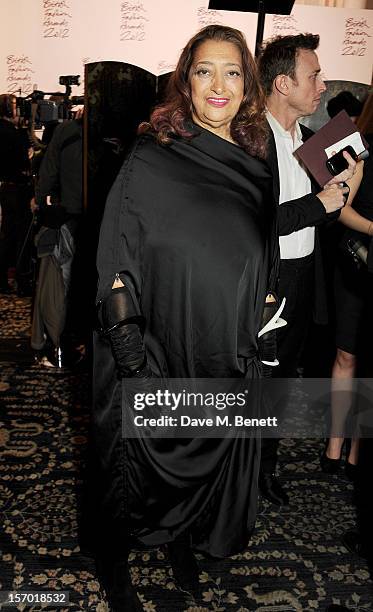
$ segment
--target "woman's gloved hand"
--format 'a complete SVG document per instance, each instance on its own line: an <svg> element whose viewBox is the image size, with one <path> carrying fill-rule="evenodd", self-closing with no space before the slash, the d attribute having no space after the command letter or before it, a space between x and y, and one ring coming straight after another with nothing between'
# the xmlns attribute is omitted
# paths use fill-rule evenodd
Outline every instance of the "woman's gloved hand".
<svg viewBox="0 0 373 612"><path fill-rule="evenodd" d="M101 334L109 338L119 378L131 377L148 378L152 376L150 368L147 363L145 347L143 341L143 331L145 322L136 299L127 285L122 284L112 289L107 298L98 304L98 316Z"/></svg>

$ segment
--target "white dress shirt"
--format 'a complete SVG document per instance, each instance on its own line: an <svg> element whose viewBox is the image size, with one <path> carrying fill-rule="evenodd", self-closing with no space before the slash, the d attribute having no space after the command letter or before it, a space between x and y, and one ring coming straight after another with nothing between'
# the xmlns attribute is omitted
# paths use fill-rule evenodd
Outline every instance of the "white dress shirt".
<svg viewBox="0 0 373 612"><path fill-rule="evenodd" d="M311 193L311 181L305 169L294 155L294 151L303 143L302 136L298 120L295 125L294 140L290 131L286 131L267 109L267 119L273 132L277 153L280 188L280 193L279 204L296 199ZM314 227L307 227L285 236L280 236L279 240L280 248L280 255L281 259L297 259L311 254L314 249L314 235L315 231Z"/></svg>

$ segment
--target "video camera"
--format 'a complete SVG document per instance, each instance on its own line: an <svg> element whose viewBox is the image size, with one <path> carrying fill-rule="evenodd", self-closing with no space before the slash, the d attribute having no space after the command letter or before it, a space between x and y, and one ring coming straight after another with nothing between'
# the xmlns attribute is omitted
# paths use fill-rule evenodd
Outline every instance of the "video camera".
<svg viewBox="0 0 373 612"><path fill-rule="evenodd" d="M65 86L65 92L46 92L35 89L32 93L25 97L17 97L17 115L27 123L32 122L34 129L39 129L47 124L51 122L60 122L74 118L71 110L73 106L84 104L84 96L71 96L72 85L80 85L80 75L65 75L59 77L59 84ZM43 99L49 94L50 99Z"/></svg>
<svg viewBox="0 0 373 612"><path fill-rule="evenodd" d="M62 85L66 86L67 90L68 93L68 91L69 87L71 91L71 85L80 85L80 75L67 75L63 76L59 76L59 84Z"/></svg>

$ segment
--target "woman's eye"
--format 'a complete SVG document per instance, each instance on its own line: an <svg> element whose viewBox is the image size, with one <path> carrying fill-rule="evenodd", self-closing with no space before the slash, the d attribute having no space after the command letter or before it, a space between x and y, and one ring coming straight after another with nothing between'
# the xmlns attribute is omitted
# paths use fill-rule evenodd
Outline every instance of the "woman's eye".
<svg viewBox="0 0 373 612"><path fill-rule="evenodd" d="M232 70L228 72L228 76L233 77L237 77L241 76L239 71L233 70Z"/></svg>
<svg viewBox="0 0 373 612"><path fill-rule="evenodd" d="M201 68L196 70L195 74L202 76L208 76L210 74L209 70L204 68Z"/></svg>

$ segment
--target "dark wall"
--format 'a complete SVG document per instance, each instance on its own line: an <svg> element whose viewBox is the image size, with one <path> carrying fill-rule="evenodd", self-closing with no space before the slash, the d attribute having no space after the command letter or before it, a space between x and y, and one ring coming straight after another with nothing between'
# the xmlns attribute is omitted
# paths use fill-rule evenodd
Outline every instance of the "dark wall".
<svg viewBox="0 0 373 612"><path fill-rule="evenodd" d="M148 120L151 111L163 93L170 73L158 77L134 65L109 61L86 64L85 80L84 155L84 197L86 213L85 256L86 260L87 283L90 288L90 302L94 301L96 286L96 274L95 261L100 225L108 193L135 138L138 126L143 121Z"/></svg>
<svg viewBox="0 0 373 612"><path fill-rule="evenodd" d="M328 101L342 91L349 91L363 103L367 97L370 88L368 85L360 83L348 81L334 80L329 81L325 81L327 88L326 92L322 96L320 105L317 111L312 116L302 119L302 123L308 126L315 131L324 125L330 118L327 112L326 108Z"/></svg>

